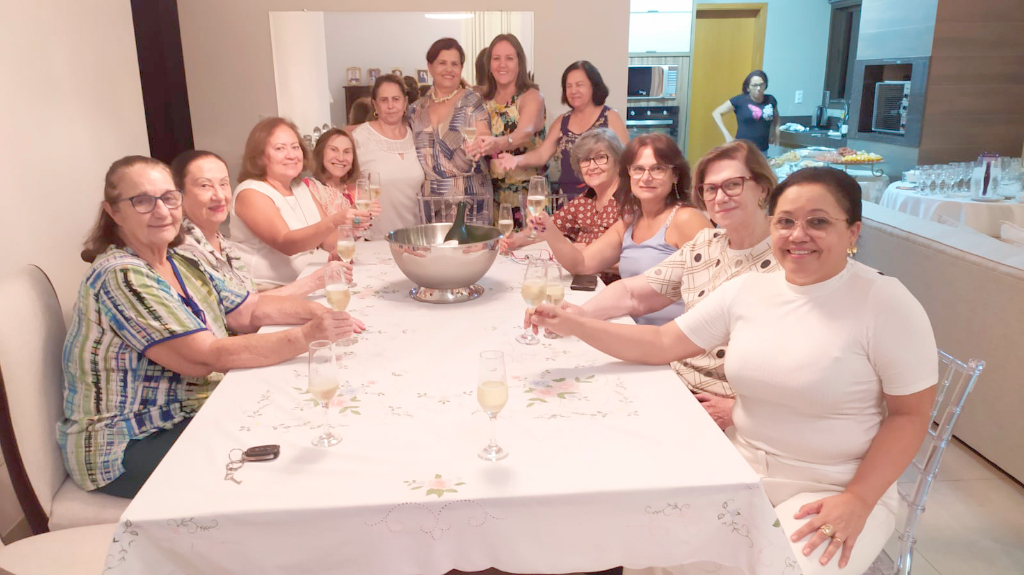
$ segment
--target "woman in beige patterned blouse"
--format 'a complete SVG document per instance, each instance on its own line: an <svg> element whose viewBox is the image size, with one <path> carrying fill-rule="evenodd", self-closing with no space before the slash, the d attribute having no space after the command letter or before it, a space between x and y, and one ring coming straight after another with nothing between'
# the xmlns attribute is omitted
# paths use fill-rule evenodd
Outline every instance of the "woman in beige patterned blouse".
<svg viewBox="0 0 1024 575"><path fill-rule="evenodd" d="M581 314L598 319L609 319L625 315L644 315L660 310L679 300L685 301L687 311L700 303L708 294L731 278L750 272L772 272L781 269L771 252L766 200L778 181L761 152L748 141L737 140L713 149L699 161L694 174L693 200L720 227L702 230L674 254L643 274L613 283L581 307L563 304ZM671 365L723 430L730 427L734 393L727 380L723 369L726 349L722 347Z"/></svg>

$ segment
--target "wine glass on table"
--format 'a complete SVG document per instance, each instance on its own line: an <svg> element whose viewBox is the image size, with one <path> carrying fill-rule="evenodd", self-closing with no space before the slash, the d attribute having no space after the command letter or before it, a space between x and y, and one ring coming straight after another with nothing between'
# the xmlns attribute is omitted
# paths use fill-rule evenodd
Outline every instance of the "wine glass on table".
<svg viewBox="0 0 1024 575"><path fill-rule="evenodd" d="M521 294L526 304L534 308L545 300L546 294L547 281L546 274L546 260L528 256L528 261L521 290ZM535 345L539 343L539 339L528 327L515 339L520 343L527 345Z"/></svg>
<svg viewBox="0 0 1024 575"><path fill-rule="evenodd" d="M556 306L560 306L565 297L565 286L568 275L564 270L561 265L556 262L548 262L546 268L545 302ZM550 339L555 339L563 337L551 331L546 331L544 337Z"/></svg>
<svg viewBox="0 0 1024 575"><path fill-rule="evenodd" d="M341 265L328 265L325 271L325 291L328 303L335 311L346 311L351 299L351 292L349 283L345 280L344 269ZM358 341L354 334L348 338L335 342L342 347L347 347L353 345Z"/></svg>
<svg viewBox="0 0 1024 575"><path fill-rule="evenodd" d="M308 362L309 366L308 381L308 391L323 409L324 417L323 432L311 442L314 446L326 448L338 444L341 440L331 432L329 421L329 409L330 403L338 391L340 379L332 342L324 340L318 340L309 344L308 351Z"/></svg>
<svg viewBox="0 0 1024 575"><path fill-rule="evenodd" d="M527 208L531 216L536 216L543 212L547 204L548 198L548 187L546 178L543 176L532 176L530 180L527 197ZM531 228L528 239L533 240L537 237L535 231Z"/></svg>
<svg viewBox="0 0 1024 575"><path fill-rule="evenodd" d="M337 231L338 231L336 249L338 256L347 263L352 264L356 249L354 233L352 226L348 225L339 225Z"/></svg>
<svg viewBox="0 0 1024 575"><path fill-rule="evenodd" d="M504 354L500 351L485 351L480 353L478 377L477 382L477 397L479 404L490 420L490 443L477 454L479 458L489 461L497 461L508 457L508 451L497 444L496 437L496 418L508 401L508 388L505 370Z"/></svg>

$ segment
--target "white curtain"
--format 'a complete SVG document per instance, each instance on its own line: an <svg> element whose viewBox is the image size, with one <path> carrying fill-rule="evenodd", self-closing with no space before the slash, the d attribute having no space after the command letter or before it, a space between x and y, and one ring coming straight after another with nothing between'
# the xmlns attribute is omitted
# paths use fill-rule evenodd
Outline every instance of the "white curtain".
<svg viewBox="0 0 1024 575"><path fill-rule="evenodd" d="M519 32L514 27L513 21L516 20L515 27L520 29L518 13L487 11L473 12L473 18L463 20L461 44L466 54L466 63L463 69L463 77L469 85L476 85L475 70L475 64L478 53L482 50L487 48L494 37L500 34ZM531 19L532 21L532 13L528 13Z"/></svg>

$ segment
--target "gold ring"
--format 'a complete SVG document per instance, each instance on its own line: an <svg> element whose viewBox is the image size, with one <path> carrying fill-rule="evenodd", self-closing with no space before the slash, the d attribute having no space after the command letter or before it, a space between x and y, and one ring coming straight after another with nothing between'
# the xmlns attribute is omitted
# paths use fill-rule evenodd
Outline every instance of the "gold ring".
<svg viewBox="0 0 1024 575"><path fill-rule="evenodd" d="M827 537L833 537L835 530L833 526L828 523L824 523L819 529L820 532Z"/></svg>
<svg viewBox="0 0 1024 575"><path fill-rule="evenodd" d="M834 542L842 544L844 540L837 536L833 536L832 539Z"/></svg>

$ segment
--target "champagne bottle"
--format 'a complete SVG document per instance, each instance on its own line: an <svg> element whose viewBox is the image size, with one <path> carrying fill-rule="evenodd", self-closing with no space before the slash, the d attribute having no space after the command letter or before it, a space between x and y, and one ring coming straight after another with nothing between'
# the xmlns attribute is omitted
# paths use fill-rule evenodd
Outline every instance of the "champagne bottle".
<svg viewBox="0 0 1024 575"><path fill-rule="evenodd" d="M465 220L465 215L468 204L466 201L459 201L456 216L451 228L444 238L444 244L454 240L459 244L464 244L471 243Z"/></svg>

